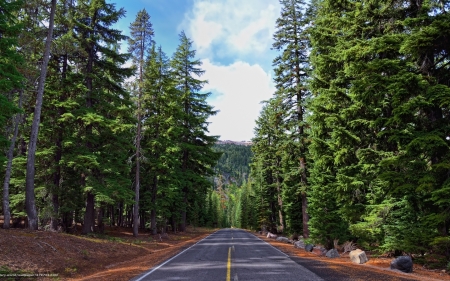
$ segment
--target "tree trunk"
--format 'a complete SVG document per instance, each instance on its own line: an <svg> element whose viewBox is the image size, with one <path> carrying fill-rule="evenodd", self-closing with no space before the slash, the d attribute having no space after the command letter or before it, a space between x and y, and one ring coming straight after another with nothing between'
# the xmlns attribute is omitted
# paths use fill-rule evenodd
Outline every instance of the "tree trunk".
<svg viewBox="0 0 450 281"><path fill-rule="evenodd" d="M52 0L51 5L51 9L48 32L46 41L45 48L38 86L35 109L31 131L27 159L26 185L25 192L26 197L25 200L26 209L28 220L28 225L30 230L38 230L38 220L35 199L34 187L35 167L35 158L37 143L43 99L44 86L47 72L53 33L54 21L56 6L56 0Z"/></svg>
<svg viewBox="0 0 450 281"><path fill-rule="evenodd" d="M110 227L115 226L115 209L114 205L111 205L110 208L110 226L112 226Z"/></svg>
<svg viewBox="0 0 450 281"><path fill-rule="evenodd" d="M309 238L309 223L308 225L309 220L309 216L307 212L307 204L308 206L306 190L301 193L302 195L302 212L303 232L303 237L305 238ZM304 158L301 158L300 162L301 166L302 176L302 182L306 184L306 170Z"/></svg>
<svg viewBox="0 0 450 281"><path fill-rule="evenodd" d="M98 232L100 233L104 233L104 226L103 219L104 211L103 207L99 207L97 210L97 220Z"/></svg>
<svg viewBox="0 0 450 281"><path fill-rule="evenodd" d="M133 229L133 236L136 237L138 236L139 218L139 200L140 178L140 149L141 127L141 116L139 111L138 116L138 126L137 130L136 151L136 177L135 194L134 211L134 215L133 222L134 220ZM140 101L138 101L138 109L140 112Z"/></svg>
<svg viewBox="0 0 450 281"><path fill-rule="evenodd" d="M86 209L84 218L84 222L82 232L82 234L87 234L93 231L94 226L95 212L94 203L94 199L95 195L90 192L87 193L86 204Z"/></svg>
<svg viewBox="0 0 450 281"><path fill-rule="evenodd" d="M152 192L152 196L151 200L153 208L151 210L151 230L153 235L155 235L157 234L156 217L156 204L157 186L157 178L158 177L154 176L154 184Z"/></svg>
<svg viewBox="0 0 450 281"><path fill-rule="evenodd" d="M122 227L124 226L123 213L123 202L120 202L119 205L118 221L118 226Z"/></svg>
<svg viewBox="0 0 450 281"><path fill-rule="evenodd" d="M13 135L7 155L7 164L5 174L3 189L3 204L4 220L3 229L10 229L10 221L11 217L9 203L9 187L12 170L12 163L14 152L15 143L18 135L19 124L21 119L21 114L17 114L14 121L14 131ZM23 90L20 90L19 95L19 109L23 108L22 107L22 96Z"/></svg>

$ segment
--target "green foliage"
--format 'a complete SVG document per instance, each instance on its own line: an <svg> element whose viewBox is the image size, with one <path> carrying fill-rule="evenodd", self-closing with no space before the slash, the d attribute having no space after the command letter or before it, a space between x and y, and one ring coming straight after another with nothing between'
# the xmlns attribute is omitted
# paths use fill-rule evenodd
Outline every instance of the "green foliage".
<svg viewBox="0 0 450 281"><path fill-rule="evenodd" d="M7 127L9 124L10 119L14 114L20 112L13 102L13 93L22 87L23 76L19 73L18 66L23 62L23 58L17 50L19 33L22 26L16 21L16 15L22 4L22 1L7 1L1 0L0 3L0 74L0 149L1 151L8 146L9 133ZM4 153L0 153L0 171L3 171L3 165L5 160Z"/></svg>
<svg viewBox="0 0 450 281"><path fill-rule="evenodd" d="M222 154L216 165L214 169L216 173L224 178L225 184L234 184L240 187L244 182L248 180L250 170L249 166L252 155L251 148L250 146L237 145L233 144L216 144L213 148L216 152L221 152Z"/></svg>

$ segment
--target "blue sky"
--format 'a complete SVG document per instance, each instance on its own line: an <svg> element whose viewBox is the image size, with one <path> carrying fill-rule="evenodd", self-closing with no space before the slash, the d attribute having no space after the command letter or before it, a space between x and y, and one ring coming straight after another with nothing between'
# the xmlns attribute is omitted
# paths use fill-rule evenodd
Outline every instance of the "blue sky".
<svg viewBox="0 0 450 281"><path fill-rule="evenodd" d="M145 8L150 15L154 30L156 43L161 46L168 56L172 55L178 44L178 34L183 30L194 43L194 47L197 51L197 58L203 62L202 68L206 71L202 79L208 80L208 85L203 89L213 93L208 102L220 111L217 115L210 118L209 132L213 135L219 135L221 140L250 140L253 136L253 129L261 107L261 101L269 99L274 91L272 68L272 61L276 55L275 51L270 50L276 21L280 14L280 5L278 0L110 0L109 3L115 3L117 8L123 7L127 12L126 16L115 26L129 35L128 27L134 20L138 11Z"/></svg>

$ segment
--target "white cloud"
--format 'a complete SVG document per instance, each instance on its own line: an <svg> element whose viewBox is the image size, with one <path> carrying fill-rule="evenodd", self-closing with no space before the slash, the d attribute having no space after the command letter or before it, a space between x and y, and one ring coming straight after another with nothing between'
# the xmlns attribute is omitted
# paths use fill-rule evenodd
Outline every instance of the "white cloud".
<svg viewBox="0 0 450 281"><path fill-rule="evenodd" d="M200 56L204 57L210 55L215 55L220 56L240 54L241 55L255 55L262 54L270 49L272 42L272 36L275 30L275 23L280 13L280 6L278 0L218 0L214 1L204 0L194 0L192 10L185 14L185 18L183 22L180 26L187 27L186 32L194 42L195 48Z"/></svg>
<svg viewBox="0 0 450 281"><path fill-rule="evenodd" d="M240 61L227 66L214 65L209 59L205 59L201 68L206 71L202 79L206 79L209 83L204 88L205 91L213 91L221 95L208 102L220 111L217 115L210 118L209 132L213 135L220 135L222 140L233 140L238 141L245 140L249 140L254 136L253 131L256 120L262 107L260 102L264 100L268 100L272 95L275 89L273 84L271 75L267 73L257 64L253 65Z"/></svg>

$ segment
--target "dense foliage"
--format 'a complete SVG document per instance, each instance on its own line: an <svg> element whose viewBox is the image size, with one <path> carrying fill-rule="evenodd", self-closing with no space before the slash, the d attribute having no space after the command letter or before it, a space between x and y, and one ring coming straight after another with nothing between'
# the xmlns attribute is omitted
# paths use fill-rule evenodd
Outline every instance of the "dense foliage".
<svg viewBox="0 0 450 281"><path fill-rule="evenodd" d="M58 1L55 11L53 32L47 32L52 1L0 1L0 76L1 82L0 109L0 144L3 152L11 144L11 152L0 155L0 165L4 181L2 214L11 213L14 227L27 210L37 209L38 220L32 227L73 230L76 224L82 224L82 232L102 231L105 224L132 227L137 235L137 228L150 228L153 233L169 229L185 231L186 224L219 226L217 197L209 180L213 173L213 167L220 155L212 149L218 137L208 135L206 120L216 112L206 101L209 94L201 90L206 82L199 79L203 72L200 61L196 59L191 40L181 33L179 47L171 59L155 44L150 16L145 10L140 11L131 25L131 38L112 27L125 14L125 10L103 0L81 0L77 1ZM33 119L40 75L47 33L51 41L41 117L37 118L39 133L35 156L35 165L31 192L25 190L27 157L30 153L29 146L31 123ZM119 43L129 42L129 53L121 53ZM33 207L25 199L32 191ZM23 114L13 118L22 103ZM132 61L133 67L124 67L128 61Z"/></svg>
<svg viewBox="0 0 450 281"><path fill-rule="evenodd" d="M274 60L276 91L261 112L255 130L251 179L254 191L260 190L262 210L258 215L259 226L290 233L304 231L308 226L312 240L331 248L335 239L340 241L353 240L366 249L376 249L395 253L422 254L431 252L444 255L449 259L450 195L449 191L450 151L449 103L450 97L450 22L448 1L344 1L318 0L306 5L303 1L287 0L281 1L282 13L277 22L274 47L281 54ZM308 217L301 216L301 209L308 211L309 223L304 224ZM301 195L306 195L307 201L301 201Z"/></svg>
<svg viewBox="0 0 450 281"><path fill-rule="evenodd" d="M250 163L252 155L251 146L231 144L216 144L213 148L214 150L222 153L222 155L218 161L214 169L216 176L221 176L223 183L228 184L234 184L237 186L242 186L243 183L248 180L249 175L250 171Z"/></svg>

